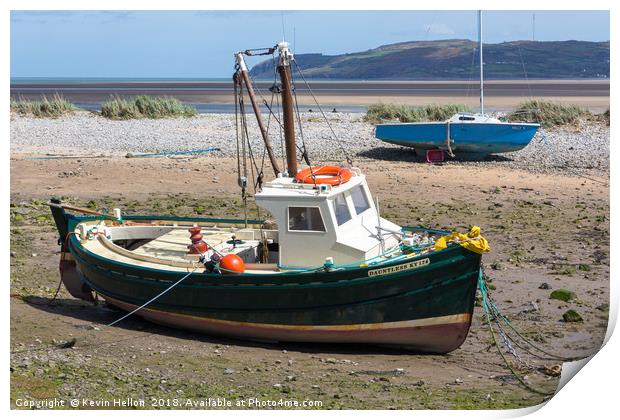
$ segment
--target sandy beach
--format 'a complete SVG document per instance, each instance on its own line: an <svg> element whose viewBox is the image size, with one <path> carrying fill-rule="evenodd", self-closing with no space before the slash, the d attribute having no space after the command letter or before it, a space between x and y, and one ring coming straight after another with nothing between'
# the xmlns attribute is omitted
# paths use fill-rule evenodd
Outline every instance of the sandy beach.
<svg viewBox="0 0 620 420"><path fill-rule="evenodd" d="M54 195L72 204L104 208L121 207L125 213L231 216L242 215L234 155L234 126L230 115L204 115L188 119L169 120L109 121L86 112L54 120L11 116L11 401L23 396L77 398L108 394L121 398L211 397L218 398L307 399L321 401L322 408L511 408L537 405L546 398L523 388L505 366L493 346L479 306L465 345L445 356L415 354L367 347L253 343L194 334L158 326L134 317L106 331L91 328L118 318L119 313L105 305L95 306L73 299L63 288L53 305L44 304L54 293L59 280L57 234L45 202ZM403 225L418 225L464 231L471 225L480 225L493 250L482 259L493 284L492 296L520 330L548 351L568 357L586 357L600 348L607 326L609 291L609 127L596 122L550 131L522 151L478 162L452 162L439 166L418 163L410 151L381 143L372 137L372 126L361 121L361 114L329 115L353 160L368 175L369 185L382 202L383 216ZM305 113L306 139L313 160L339 162L344 159L325 128L312 113ZM520 351L527 363L516 367L531 385L552 392L559 381L552 368L558 361L540 359ZM219 146L218 152L193 156L126 158L127 153L196 149ZM570 289L578 298L567 303L549 298L551 291L560 288ZM584 322L564 323L561 315L569 309L577 310ZM72 337L79 338L73 349L59 350L52 345ZM73 158L38 160L61 155L80 155Z"/></svg>

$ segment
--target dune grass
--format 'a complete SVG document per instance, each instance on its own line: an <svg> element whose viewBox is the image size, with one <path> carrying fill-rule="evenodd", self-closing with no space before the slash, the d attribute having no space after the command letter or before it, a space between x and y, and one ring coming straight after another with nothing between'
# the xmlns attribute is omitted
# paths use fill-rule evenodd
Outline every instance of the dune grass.
<svg viewBox="0 0 620 420"><path fill-rule="evenodd" d="M36 101L26 101L22 99L15 100L11 100L10 107L11 111L25 116L30 115L41 118L48 117L56 118L66 114L70 114L79 109L70 102L65 99L57 93L51 100L44 96L43 99Z"/></svg>
<svg viewBox="0 0 620 420"><path fill-rule="evenodd" d="M599 119L604 122L605 122L608 127L610 124L610 109L608 109L603 113L598 115Z"/></svg>
<svg viewBox="0 0 620 420"><path fill-rule="evenodd" d="M544 128L552 128L575 124L580 120L598 121L609 125L610 117L610 110L600 114L595 114L585 108L574 105L568 105L542 100L531 100L522 103L512 112L508 113L504 119L511 121L539 122ZM445 121L458 112L474 112L465 105L456 104L440 105L430 105L417 107L397 104L381 104L370 105L363 120L374 124L386 120L398 120L402 122Z"/></svg>
<svg viewBox="0 0 620 420"><path fill-rule="evenodd" d="M378 123L384 120L398 120L402 122L439 121L444 121L448 119L458 112L473 112L468 106L459 104L435 105L429 105L418 107L396 104L385 104L381 103L369 106L364 120L371 123Z"/></svg>
<svg viewBox="0 0 620 420"><path fill-rule="evenodd" d="M191 117L197 115L197 110L191 106L185 105L175 98L169 97L138 96L128 100L117 97L102 104L101 115L107 118L117 120L136 119L147 118L152 119L178 117Z"/></svg>
<svg viewBox="0 0 620 420"><path fill-rule="evenodd" d="M574 124L583 119L599 119L593 113L586 109L573 105L566 105L558 103L541 100L530 100L519 105L516 110L506 115L506 119L510 121L520 121L537 122L541 124L543 128L551 128Z"/></svg>

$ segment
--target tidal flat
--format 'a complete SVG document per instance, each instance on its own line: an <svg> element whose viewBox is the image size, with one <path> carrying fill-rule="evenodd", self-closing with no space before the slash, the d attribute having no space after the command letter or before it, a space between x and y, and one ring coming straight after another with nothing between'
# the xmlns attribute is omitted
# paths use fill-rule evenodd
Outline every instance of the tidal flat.
<svg viewBox="0 0 620 420"><path fill-rule="evenodd" d="M11 160L11 404L22 398L144 399L147 403L153 398L201 399L208 398L321 401L321 408L380 409L516 408L536 405L549 398L524 389L506 367L494 347L480 307L476 307L472 327L463 347L445 356L414 354L387 349L283 343L265 344L213 337L163 327L132 317L114 328L100 329L123 314L103 304L95 306L72 298L62 287L54 303L47 305L59 285L57 233L45 202L54 195L71 204L99 209L119 207L127 214L193 215L242 217L243 211L235 174L236 162L228 156L201 155L173 159L166 157L131 159L120 156L43 160L31 159L42 154L14 153ZM471 225L480 225L493 250L482 258L490 278L491 295L517 328L545 350L568 357L588 356L599 349L606 331L609 305L609 192L607 172L601 169L531 171L497 162L457 162L439 166L388 157L356 157L353 162L367 174L369 185L381 202L382 216L401 224L464 231ZM553 361L539 359L520 351L528 366L511 361L531 385L551 393L558 383ZM568 289L575 297L566 301L550 298L556 289ZM581 316L581 322L565 322L562 315L571 309ZM250 197L248 205L249 217L270 217L263 212L259 215ZM56 345L76 338L74 347L60 350ZM154 408L180 408L166 405Z"/></svg>

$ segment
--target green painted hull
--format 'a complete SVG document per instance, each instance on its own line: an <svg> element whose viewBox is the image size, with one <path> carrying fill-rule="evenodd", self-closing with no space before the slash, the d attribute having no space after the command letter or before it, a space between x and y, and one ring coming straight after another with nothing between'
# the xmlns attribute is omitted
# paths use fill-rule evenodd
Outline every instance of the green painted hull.
<svg viewBox="0 0 620 420"><path fill-rule="evenodd" d="M404 347L425 352L446 353L460 346L466 337L473 312L481 256L458 246L451 246L444 250L421 255L412 261L428 259L428 263L411 269L370 276L368 271L398 266L401 262L327 272L223 275L197 272L137 314L159 323L211 333L260 340L365 343ZM84 287L92 289L111 303L127 310L140 306L167 288L184 275L178 271L161 270L126 264L99 256L85 249L73 235L67 244ZM90 218L68 215L63 212L67 226L59 226L59 231L71 230L80 222ZM181 221L198 220L174 218Z"/></svg>

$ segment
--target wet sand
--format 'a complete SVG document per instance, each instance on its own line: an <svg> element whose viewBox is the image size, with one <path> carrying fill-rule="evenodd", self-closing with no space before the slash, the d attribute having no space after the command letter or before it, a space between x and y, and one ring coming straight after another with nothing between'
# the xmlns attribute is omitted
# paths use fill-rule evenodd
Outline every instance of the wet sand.
<svg viewBox="0 0 620 420"><path fill-rule="evenodd" d="M99 104L113 96L127 97L138 95L166 95L175 97L184 102L195 104L232 104L232 81L100 81L70 82L62 81L30 83L12 81L11 86L11 98L38 99L44 96L50 97L57 93L73 102L83 104ZM366 106L378 102L391 102L418 105L434 103L462 103L475 107L478 103L478 81L312 81L312 91L322 106L330 107L344 105ZM609 108L609 80L532 80L528 81L490 80L485 82L485 92L486 104L489 110L505 110L513 108L523 101L532 98L543 98L563 103L579 105L597 111L603 111ZM314 106L314 101L308 89L301 81L296 85L298 100L302 106ZM272 96L268 89L273 82L257 81L256 89L268 100Z"/></svg>

